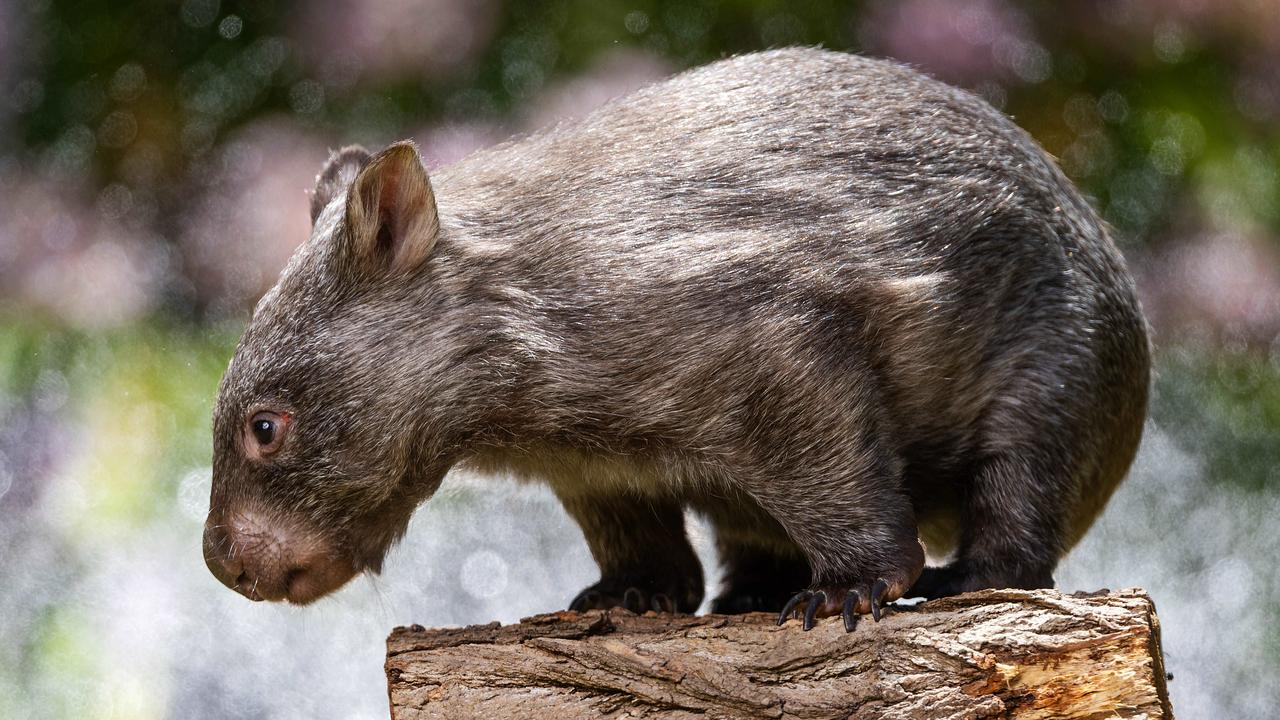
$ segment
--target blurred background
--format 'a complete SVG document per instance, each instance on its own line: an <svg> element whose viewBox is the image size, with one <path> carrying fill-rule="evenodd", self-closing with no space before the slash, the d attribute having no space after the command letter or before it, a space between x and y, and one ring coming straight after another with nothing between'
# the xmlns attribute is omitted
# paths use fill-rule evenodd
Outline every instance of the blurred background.
<svg viewBox="0 0 1280 720"><path fill-rule="evenodd" d="M571 117L669 73L735 53L799 43L893 57L981 95L1011 115L1051 152L1117 230L1156 332L1157 367L1151 416L1138 464L1096 528L1063 564L1057 579L1064 590L1144 586L1161 610L1174 706L1181 718L1271 718L1280 702L1280 132L1280 4L1273 0L879 1L663 0L407 0L292 2L0 0L0 718L386 717L382 640L393 625L505 621L561 607L597 575L579 533L546 491L458 475L420 512L385 573L306 610L253 604L219 586L201 563L200 532L210 489L210 412L216 384L251 307L309 231L307 191L331 147L416 137L432 167L450 163L479 147ZM701 527L694 527L712 580L714 560Z"/></svg>

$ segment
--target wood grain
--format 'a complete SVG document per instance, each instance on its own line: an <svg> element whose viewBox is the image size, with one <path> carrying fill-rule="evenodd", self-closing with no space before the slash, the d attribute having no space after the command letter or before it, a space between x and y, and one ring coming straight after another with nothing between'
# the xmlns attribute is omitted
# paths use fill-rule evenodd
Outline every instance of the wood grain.
<svg viewBox="0 0 1280 720"><path fill-rule="evenodd" d="M1151 600L1140 590L1067 595L1053 591L1002 590L973 593L891 611L879 624L865 618L853 633L846 634L838 617L826 620L806 634L795 620L780 628L764 613L733 616L635 615L623 610L539 615L508 626L493 624L455 629L397 628L389 637L386 667L393 718L522 718L902 718L1172 718L1161 657L1158 620Z"/></svg>

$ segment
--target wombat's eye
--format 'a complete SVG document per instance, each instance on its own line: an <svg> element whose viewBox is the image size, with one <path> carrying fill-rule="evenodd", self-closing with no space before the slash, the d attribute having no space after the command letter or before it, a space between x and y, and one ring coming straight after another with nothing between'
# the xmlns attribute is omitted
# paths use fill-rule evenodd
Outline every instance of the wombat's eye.
<svg viewBox="0 0 1280 720"><path fill-rule="evenodd" d="M267 419L256 419L253 424L252 429L255 437L261 445L268 445L274 440L276 427L274 421Z"/></svg>
<svg viewBox="0 0 1280 720"><path fill-rule="evenodd" d="M258 411L248 420L246 445L251 455L262 456L270 454L279 449L282 444L290 417L287 413L282 414L270 411Z"/></svg>

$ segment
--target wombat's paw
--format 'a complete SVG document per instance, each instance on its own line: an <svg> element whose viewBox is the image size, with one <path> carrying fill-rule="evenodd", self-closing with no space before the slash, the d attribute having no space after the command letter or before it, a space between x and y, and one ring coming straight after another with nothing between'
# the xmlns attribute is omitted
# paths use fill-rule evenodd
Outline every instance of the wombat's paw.
<svg viewBox="0 0 1280 720"><path fill-rule="evenodd" d="M846 581L816 583L810 589L794 594L779 614L778 625L784 624L788 618L802 613L804 630L812 629L816 618L841 615L846 632L851 632L856 626L859 615L871 614L874 620L879 621L882 606L903 597L921 572L924 560L923 548L915 539L903 544L900 565L866 573Z"/></svg>
<svg viewBox="0 0 1280 720"><path fill-rule="evenodd" d="M779 614L778 625L784 624L788 618L803 612L803 629L807 631L814 626L816 618L832 616L838 614L842 616L846 632L851 632L856 626L859 615L870 613L875 621L880 621L882 605L902 596L902 585L895 586L882 577L869 584L859 584L848 587L827 585L799 592L790 599Z"/></svg>
<svg viewBox="0 0 1280 720"><path fill-rule="evenodd" d="M577 595L569 605L570 610L579 612L592 609L607 609L620 607L636 613L642 613L650 610L669 613L686 612L694 612L701 601L700 594L691 593L673 585L667 588L641 587L639 583L633 584L605 579L585 589Z"/></svg>
<svg viewBox="0 0 1280 720"><path fill-rule="evenodd" d="M581 592L570 604L569 609L575 611L621 607L637 614L651 610L655 611L672 613L676 612L674 601L665 593L647 593L635 587L628 587L620 596L603 592L589 588Z"/></svg>

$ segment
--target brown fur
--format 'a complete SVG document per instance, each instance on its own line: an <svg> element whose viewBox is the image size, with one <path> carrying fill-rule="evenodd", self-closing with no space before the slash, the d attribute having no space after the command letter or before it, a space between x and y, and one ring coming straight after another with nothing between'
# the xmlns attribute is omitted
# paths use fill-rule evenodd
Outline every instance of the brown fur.
<svg viewBox="0 0 1280 720"><path fill-rule="evenodd" d="M693 610L702 598L702 575L683 532L682 508L703 511L715 526L726 576L717 609L773 609L806 583L827 592L826 614L849 589L863 593L883 579L889 599L910 592L936 596L985 586L1050 586L1055 563L1082 535L1126 472L1140 437L1147 397L1149 341L1132 282L1102 222L1041 149L1006 118L979 99L888 62L817 50L791 49L738 57L692 71L613 103L582 121L479 153L427 179L410 144L397 144L370 159L357 149L337 153L316 187L314 232L256 311L224 379L215 413L215 483L209 527L247 506L292 514L340 548L332 562L375 568L417 504L431 495L448 469L461 462L549 482L582 528L603 575L574 605L635 604ZM288 407L295 420L281 452L264 462L249 462L238 445L251 406ZM239 568L222 531L211 530L206 547L222 577ZM921 574L920 533L949 564Z"/></svg>

